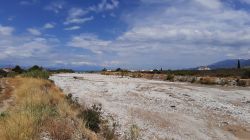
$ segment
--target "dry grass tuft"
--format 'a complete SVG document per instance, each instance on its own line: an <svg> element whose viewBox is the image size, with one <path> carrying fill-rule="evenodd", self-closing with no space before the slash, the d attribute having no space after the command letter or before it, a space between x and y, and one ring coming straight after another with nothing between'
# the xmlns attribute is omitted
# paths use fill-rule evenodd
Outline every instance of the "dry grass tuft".
<svg viewBox="0 0 250 140"><path fill-rule="evenodd" d="M12 83L15 87L13 92L14 100L14 105L10 107L8 111L3 113L0 118L0 138L4 140L21 140L40 139L42 133L48 133L48 137L59 140L74 139L82 139L84 138L92 140L98 139L97 138L96 134L85 128L85 125L81 119L77 118L78 111L70 106L65 97L61 92L54 84L47 80L38 79L30 78L22 78L18 77L16 78L12 78Z"/></svg>

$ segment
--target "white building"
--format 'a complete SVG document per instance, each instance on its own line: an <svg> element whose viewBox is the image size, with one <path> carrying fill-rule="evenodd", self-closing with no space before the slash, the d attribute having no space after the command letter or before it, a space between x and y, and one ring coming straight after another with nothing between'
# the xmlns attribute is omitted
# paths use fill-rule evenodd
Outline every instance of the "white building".
<svg viewBox="0 0 250 140"><path fill-rule="evenodd" d="M207 66L202 66L197 69L201 71L204 70L210 70L212 69Z"/></svg>

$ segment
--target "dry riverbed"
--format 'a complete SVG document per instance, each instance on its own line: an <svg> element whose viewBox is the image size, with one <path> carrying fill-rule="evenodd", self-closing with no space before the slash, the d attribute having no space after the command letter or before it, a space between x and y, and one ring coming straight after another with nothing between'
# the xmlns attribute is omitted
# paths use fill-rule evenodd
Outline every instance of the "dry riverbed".
<svg viewBox="0 0 250 140"><path fill-rule="evenodd" d="M79 97L80 103L90 105L97 103L103 104L102 105L105 116L112 116L119 125L119 131L122 137L131 125L137 125L140 129L141 139L149 140L156 139L162 140L169 139L215 139L219 140L250 139L250 88L233 88L211 87L188 84L189 83L175 83L126 77L122 78L118 76L108 76L96 74L58 74L50 77L59 87L63 89L65 93L72 93L75 97ZM73 77L79 77L76 79Z"/></svg>

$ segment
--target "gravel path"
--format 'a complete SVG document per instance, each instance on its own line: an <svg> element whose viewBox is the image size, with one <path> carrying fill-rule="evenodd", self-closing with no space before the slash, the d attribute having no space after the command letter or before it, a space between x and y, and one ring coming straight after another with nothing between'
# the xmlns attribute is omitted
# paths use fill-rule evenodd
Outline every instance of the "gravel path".
<svg viewBox="0 0 250 140"><path fill-rule="evenodd" d="M56 85L63 89L65 93L71 93L75 96L79 97L81 103L88 105L95 103L101 103L106 116L113 116L116 121L120 124L119 131L123 136L123 132L127 131L131 125L136 124L140 129L141 139L149 140L156 139L183 139L187 140L196 139L208 139L223 140L236 139L250 139L250 88L231 88L211 87L188 84L189 83L172 83L170 82L130 78L126 77L122 78L115 76L107 76L96 74L57 74L49 78L54 80ZM76 79L73 77L79 77Z"/></svg>

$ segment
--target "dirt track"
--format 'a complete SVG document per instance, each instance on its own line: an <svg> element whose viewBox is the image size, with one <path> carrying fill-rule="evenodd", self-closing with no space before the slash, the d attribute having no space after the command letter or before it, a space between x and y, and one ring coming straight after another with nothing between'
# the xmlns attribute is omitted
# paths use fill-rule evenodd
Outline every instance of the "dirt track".
<svg viewBox="0 0 250 140"><path fill-rule="evenodd" d="M223 139L227 140L232 139L250 139L250 89L210 87L195 85L184 83L175 83L142 79L126 78L128 77L122 78L115 76L107 76L96 74L59 74L51 77L50 79L54 80L57 85L65 91L65 93L73 93L73 95L79 97L81 103L89 105L96 103L101 103L106 116L113 116L116 121L120 124L119 131L122 135L132 124L136 124L140 128L141 138L149 140L154 139L215 139L219 140ZM82 78L75 79L72 77L80 77Z"/></svg>
<svg viewBox="0 0 250 140"><path fill-rule="evenodd" d="M5 111L6 111L9 106L10 102L12 101L11 94L11 86L8 81L7 79L1 78L0 79L0 113L4 112Z"/></svg>

